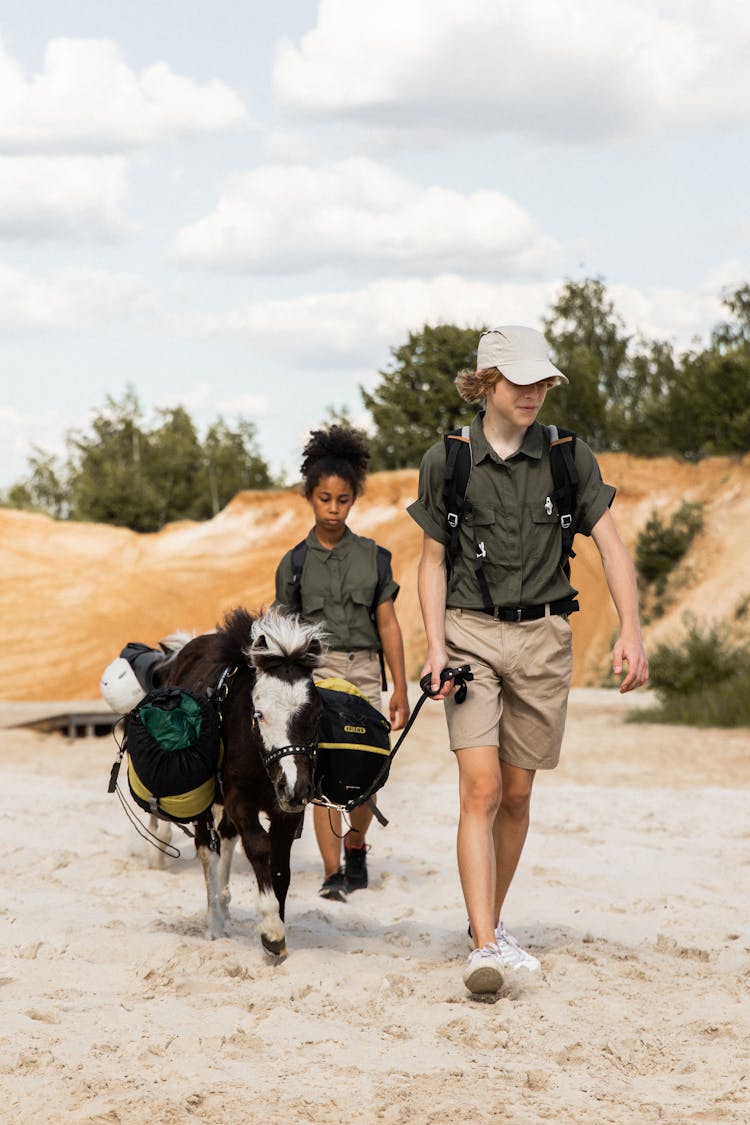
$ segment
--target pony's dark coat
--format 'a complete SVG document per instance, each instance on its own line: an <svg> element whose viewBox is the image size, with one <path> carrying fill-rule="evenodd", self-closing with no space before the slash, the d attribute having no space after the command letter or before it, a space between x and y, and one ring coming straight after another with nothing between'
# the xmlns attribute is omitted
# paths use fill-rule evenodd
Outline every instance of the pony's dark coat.
<svg viewBox="0 0 750 1125"><path fill-rule="evenodd" d="M215 832L211 810L196 823L196 846L206 875L209 911L208 937L221 936L229 899L228 883L232 852L238 835L257 878L262 917L260 937L265 949L275 957L285 954L284 913L290 878L290 855L292 843L301 830L305 806L313 794L313 756L304 750L315 745L321 703L311 677L322 651L319 631L294 619L286 619L272 611L256 619L241 607L231 612L216 633L198 636L170 659L165 669L167 682L195 692L215 691L227 669L217 703L220 710L224 754L222 770L223 815ZM269 764L267 759L280 749L264 743L253 696L260 686L271 689L271 698L302 700L295 714L289 713L287 753L293 754L292 766L282 758ZM269 818L267 831L259 820L261 812Z"/></svg>

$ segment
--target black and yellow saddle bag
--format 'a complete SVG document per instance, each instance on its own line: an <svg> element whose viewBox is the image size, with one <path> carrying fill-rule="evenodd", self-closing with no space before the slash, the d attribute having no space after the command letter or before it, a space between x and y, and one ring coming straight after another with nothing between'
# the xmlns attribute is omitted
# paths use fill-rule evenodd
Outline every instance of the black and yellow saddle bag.
<svg viewBox="0 0 750 1125"><path fill-rule="evenodd" d="M314 778L317 803L334 805L350 810L366 802L387 780L391 762L390 723L369 701L359 689L344 679L333 677L317 681L316 685L323 703L323 713L320 721Z"/></svg>
<svg viewBox="0 0 750 1125"><path fill-rule="evenodd" d="M151 691L126 717L124 748L128 754L128 779L131 796L139 807L164 819L180 822L191 822L207 810L214 802L222 752L218 718L215 709L208 700L177 687Z"/></svg>

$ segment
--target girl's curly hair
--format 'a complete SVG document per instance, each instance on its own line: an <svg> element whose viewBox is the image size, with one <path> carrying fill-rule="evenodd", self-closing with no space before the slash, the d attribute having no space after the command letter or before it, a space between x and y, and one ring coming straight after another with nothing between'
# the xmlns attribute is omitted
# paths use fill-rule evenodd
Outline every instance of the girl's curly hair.
<svg viewBox="0 0 750 1125"><path fill-rule="evenodd" d="M303 458L300 467L303 484L303 494L308 500L322 477L334 475L343 478L351 487L355 498L363 493L370 455L368 446L364 438L359 432L334 423L329 428L312 431L303 450Z"/></svg>

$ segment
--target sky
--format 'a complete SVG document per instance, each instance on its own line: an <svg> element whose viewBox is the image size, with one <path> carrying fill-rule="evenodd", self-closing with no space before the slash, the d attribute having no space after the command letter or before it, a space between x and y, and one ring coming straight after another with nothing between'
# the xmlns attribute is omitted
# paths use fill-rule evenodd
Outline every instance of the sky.
<svg viewBox="0 0 750 1125"><path fill-rule="evenodd" d="M685 348L706 337L722 313L721 294L750 278L750 6L739 0L568 0L564 5L547 0L307 0L212 0L41 0L25 5L0 0L0 490L24 476L33 445L62 454L69 430L86 430L94 413L133 385L149 420L157 409L183 405L202 431L218 417L252 419L271 469L293 481L307 431L343 407L364 421L360 387L375 387L395 348L426 323L539 326L565 280L600 276L629 330Z"/></svg>

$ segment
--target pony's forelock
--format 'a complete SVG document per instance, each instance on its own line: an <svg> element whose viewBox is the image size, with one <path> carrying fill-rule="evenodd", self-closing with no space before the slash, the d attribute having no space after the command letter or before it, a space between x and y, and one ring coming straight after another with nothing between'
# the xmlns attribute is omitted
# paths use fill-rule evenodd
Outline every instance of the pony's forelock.
<svg viewBox="0 0 750 1125"><path fill-rule="evenodd" d="M327 632L322 624L303 621L298 614L285 614L273 608L253 621L251 632L251 642L242 652L254 662L262 662L264 656L276 659L282 658L301 661L312 668L321 664L325 653Z"/></svg>

